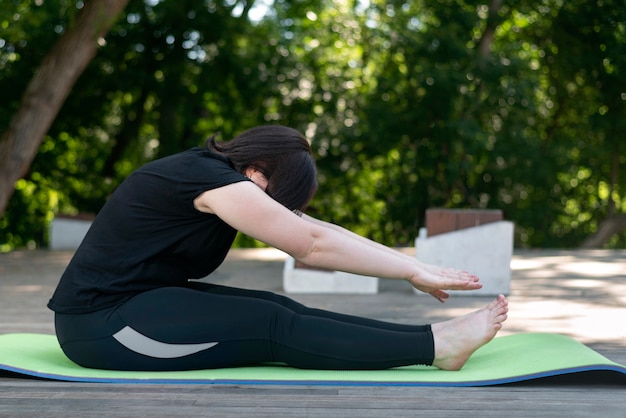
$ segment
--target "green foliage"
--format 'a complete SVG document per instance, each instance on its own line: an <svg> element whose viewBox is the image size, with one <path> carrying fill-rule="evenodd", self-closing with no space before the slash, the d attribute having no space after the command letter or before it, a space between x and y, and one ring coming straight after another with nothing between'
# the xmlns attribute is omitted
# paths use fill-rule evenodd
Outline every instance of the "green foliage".
<svg viewBox="0 0 626 418"><path fill-rule="evenodd" d="M108 35L104 45L76 85L49 132L27 176L16 185L16 192L0 222L0 250L46 244L47 223L58 213L97 212L115 186L135 168L150 160L200 144L216 131L226 139L251 126L267 123L287 124L305 132L318 156L321 188L310 209L312 214L349 227L361 234L391 245L411 245L428 207L500 208L516 225L516 245L532 247L571 247L580 244L606 217L626 211L626 141L626 5L623 0L589 2L584 0L505 3L496 11L487 4L466 0L419 1L275 0L260 19L247 1L149 0L132 2ZM0 126L6 127L36 66L65 27L72 24L80 3L64 0L29 1L13 0L0 10L0 86L3 96ZM607 246L625 248L626 233L620 233ZM260 244L241 235L238 245L253 246Z"/></svg>

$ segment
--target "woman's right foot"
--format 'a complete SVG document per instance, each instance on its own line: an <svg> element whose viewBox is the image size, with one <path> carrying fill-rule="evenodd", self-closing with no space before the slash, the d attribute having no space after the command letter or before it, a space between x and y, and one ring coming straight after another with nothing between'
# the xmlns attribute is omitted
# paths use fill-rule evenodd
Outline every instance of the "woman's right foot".
<svg viewBox="0 0 626 418"><path fill-rule="evenodd" d="M502 328L502 323L507 319L508 303L504 295L500 295L484 308L458 318L432 325L432 331L434 339L435 355L433 366L443 370L459 370L476 350L494 338L498 331Z"/></svg>

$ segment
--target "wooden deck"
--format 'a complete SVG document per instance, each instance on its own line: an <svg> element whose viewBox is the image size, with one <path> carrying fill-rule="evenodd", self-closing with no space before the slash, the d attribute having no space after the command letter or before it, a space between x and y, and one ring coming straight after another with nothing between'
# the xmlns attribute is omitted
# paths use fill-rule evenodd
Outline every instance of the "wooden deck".
<svg viewBox="0 0 626 418"><path fill-rule="evenodd" d="M0 417L149 416L300 417L393 417L402 416L455 417L529 417L575 416L626 417L626 387L621 379L618 384L600 373L584 384L576 384L566 377L520 384L467 388L377 387L326 386L92 384L59 382L30 379L0 373ZM522 332L554 332L572 336L620 364L626 363L626 251L537 251L516 253L512 264L513 275L509 318L501 335ZM63 251L27 251L0 254L0 333L21 332L53 333L52 314L44 307L72 253ZM308 305L386 320L408 323L432 322L456 316L484 305L489 299L482 297L455 296L443 306L428 296L415 295L405 282L381 281L379 295L339 296L302 295L294 297ZM281 291L282 253L270 250L241 250L232 252L225 264L212 276L213 281L230 285Z"/></svg>

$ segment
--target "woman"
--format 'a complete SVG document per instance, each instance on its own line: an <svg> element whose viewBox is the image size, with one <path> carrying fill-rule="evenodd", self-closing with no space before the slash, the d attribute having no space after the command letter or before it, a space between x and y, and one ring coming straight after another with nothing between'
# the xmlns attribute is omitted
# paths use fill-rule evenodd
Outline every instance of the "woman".
<svg viewBox="0 0 626 418"><path fill-rule="evenodd" d="M192 280L206 277L222 263L238 231L278 248L307 265L405 281L443 302L449 297L445 290L471 290L481 288L478 278L465 272L428 265L341 228L301 214L317 189L316 170L309 143L298 131L280 126L263 126L246 131L229 142L219 143L210 138L206 148L199 147L146 164L122 183L105 204L67 268L48 306L55 311L56 334L63 350L71 360L85 367L124 370L182 370L239 366L268 362L282 362L298 368L337 369L381 369L414 364L426 364L449 370L458 370L475 350L493 338L507 316L507 301L502 295L481 310L460 318L432 325L414 326L393 324L308 308L283 296L267 292L230 288Z"/></svg>

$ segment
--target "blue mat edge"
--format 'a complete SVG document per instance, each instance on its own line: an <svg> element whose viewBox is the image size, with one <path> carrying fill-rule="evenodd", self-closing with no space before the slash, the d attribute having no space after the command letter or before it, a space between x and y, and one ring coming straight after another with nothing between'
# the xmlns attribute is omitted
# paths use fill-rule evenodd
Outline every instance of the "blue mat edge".
<svg viewBox="0 0 626 418"><path fill-rule="evenodd" d="M317 380L276 380L232 379L151 379L117 378L98 378L78 377L37 372L29 370L3 365L0 369L9 372L16 373L23 376L59 381L85 383L136 384L182 384L186 385L195 384L204 385L208 384L221 385L265 385L272 386L285 385L308 386L375 386L414 387L471 387L490 386L521 382L559 376L589 372L614 372L623 375L626 385L626 367L601 364L554 370L543 372L497 379L459 382L389 381L380 382L374 381Z"/></svg>

